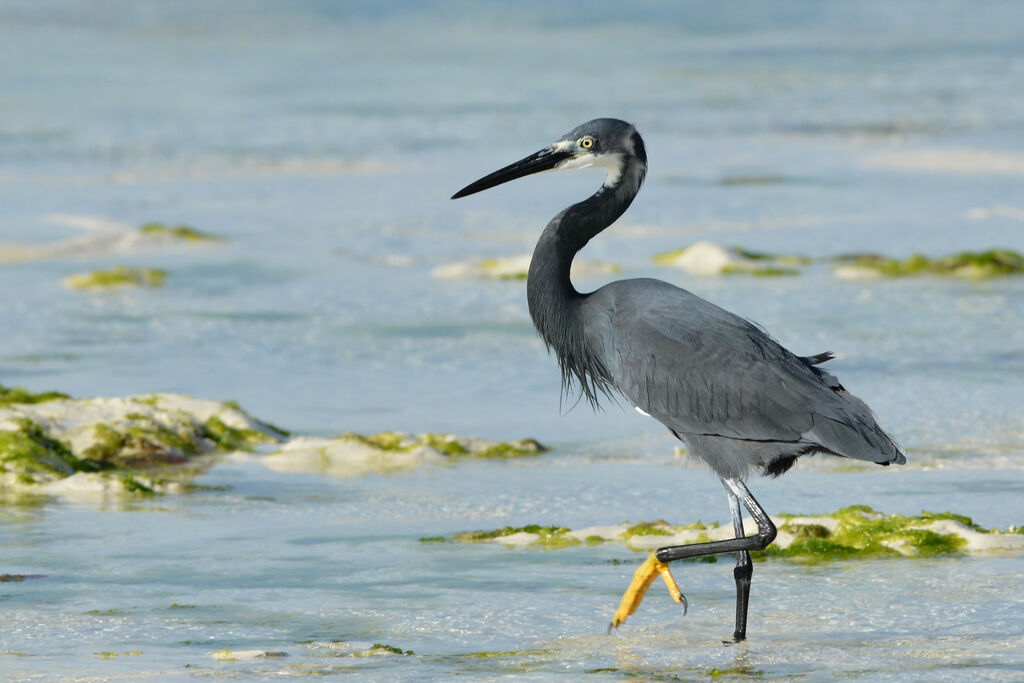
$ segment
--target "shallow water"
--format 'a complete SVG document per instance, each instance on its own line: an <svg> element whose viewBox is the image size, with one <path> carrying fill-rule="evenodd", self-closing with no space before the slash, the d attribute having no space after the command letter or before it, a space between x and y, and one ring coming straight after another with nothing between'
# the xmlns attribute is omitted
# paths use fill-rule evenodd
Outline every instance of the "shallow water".
<svg viewBox="0 0 1024 683"><path fill-rule="evenodd" d="M829 368L869 404L909 453L903 470L843 471L812 461L779 481L752 481L752 489L769 511L826 512L857 503L901 513L949 509L1000 529L1024 522L1024 280L843 282L822 263L793 278L700 278L650 264L650 255L703 239L774 252L826 256L851 251L936 255L1000 246L1024 251L1024 89L1024 8L1015 3L771 3L688 4L520 3L515 11L482 3L93 3L65 0L57 3L7 2L0 6L0 245L76 243L74 254L0 263L0 383L88 396L170 391L239 402L254 414L303 435L390 430L455 432L504 439L531 436L556 447L552 454L522 462L461 463L349 480L274 472L249 459L222 461L198 481L224 489L136 502L46 502L0 509L0 572L45 577L0 585L0 669L6 678L252 677L353 671L378 678L511 677L706 678L712 668L763 678L1013 679L1024 670L1019 556L844 563L806 568L775 561L757 565L749 644L723 649L732 610L730 563L686 564L678 573L692 605L688 616L656 593L615 637L603 630L639 556L612 546L551 551L418 543L420 537L527 523L585 525L646 519L725 521L727 508L718 482L674 457L671 435L628 410L559 406L557 370L529 323L522 282L441 281L429 273L439 264L527 253L548 218L601 181L596 171L538 176L458 203L446 198L471 180L538 148L587 118L609 114L635 121L646 140L651 166L646 187L619 225L593 241L583 256L622 264L622 277L660 276L757 321L796 353L837 352ZM136 225L152 220L188 224L229 238L224 245L145 250L105 246L80 216ZM121 263L168 270L161 289L100 294L67 291L61 277ZM283 651L285 658L221 662L209 655L221 649ZM344 657L377 642L415 651L415 656Z"/></svg>

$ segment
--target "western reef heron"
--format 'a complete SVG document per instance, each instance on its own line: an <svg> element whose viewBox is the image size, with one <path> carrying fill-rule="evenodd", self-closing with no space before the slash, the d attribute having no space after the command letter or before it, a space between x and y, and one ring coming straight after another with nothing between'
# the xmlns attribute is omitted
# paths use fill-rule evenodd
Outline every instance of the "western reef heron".
<svg viewBox="0 0 1024 683"><path fill-rule="evenodd" d="M550 221L537 242L528 271L527 294L530 315L542 339L558 358L564 392L576 385L592 405L616 391L640 412L659 420L722 480L728 496L736 538L659 548L639 567L610 625L617 628L635 611L653 580L661 574L676 602L687 605L667 566L674 560L737 552L734 574L737 592L734 643L745 639L752 566L749 551L765 549L777 536L774 524L743 482L752 471L775 477L787 471L801 455L823 453L886 465L905 463L904 455L864 402L847 392L833 375L816 366L832 358L831 352L803 358L790 352L754 324L680 288L656 279L632 279L613 282L591 293L578 293L570 279L570 267L576 253L623 214L638 192L648 168L644 143L633 125L619 119L601 118L582 124L552 144L461 189L451 199L463 197L538 171L595 166L607 168L606 181L592 196L563 210ZM748 537L744 534L741 504L757 523L758 533Z"/></svg>

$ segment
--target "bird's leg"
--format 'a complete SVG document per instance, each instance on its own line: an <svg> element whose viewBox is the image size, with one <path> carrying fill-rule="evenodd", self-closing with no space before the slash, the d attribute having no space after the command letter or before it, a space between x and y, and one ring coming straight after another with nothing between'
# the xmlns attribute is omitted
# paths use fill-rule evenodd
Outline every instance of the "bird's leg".
<svg viewBox="0 0 1024 683"><path fill-rule="evenodd" d="M742 536L732 539L660 548L656 553L657 559L664 563L690 558L741 551L762 550L773 541L777 533L776 528L765 511L760 506L743 483L739 479L723 478L722 480L728 491L738 499L751 515L757 524L758 532L754 536L746 537Z"/></svg>
<svg viewBox="0 0 1024 683"><path fill-rule="evenodd" d="M757 523L758 531L754 536L747 537L743 536L742 521L737 530L737 538L718 541L663 547L654 552L638 570L630 587L624 596L612 624L613 628L621 625L629 615L633 613L643 598L644 594L656 575L660 572L668 581L671 576L666 565L674 561L711 555L730 553L744 553L749 559L749 551L765 549L776 537L776 528L768 516L739 479L723 478L723 482L729 494L745 507ZM749 573L746 582L746 594L743 600L743 625L740 624L739 604L737 608L737 630L733 637L740 635L745 638L745 625L746 599L749 595ZM736 572L739 603L740 577L738 564ZM744 572L751 572L749 561ZM670 586L675 583L672 579Z"/></svg>
<svg viewBox="0 0 1024 683"><path fill-rule="evenodd" d="M732 642L739 642L745 639L746 624L752 571L752 564L749 552L745 550L737 553L737 562L734 572L737 593L736 600L736 624ZM728 493L734 531L737 538L744 537L742 513L739 500L730 490Z"/></svg>

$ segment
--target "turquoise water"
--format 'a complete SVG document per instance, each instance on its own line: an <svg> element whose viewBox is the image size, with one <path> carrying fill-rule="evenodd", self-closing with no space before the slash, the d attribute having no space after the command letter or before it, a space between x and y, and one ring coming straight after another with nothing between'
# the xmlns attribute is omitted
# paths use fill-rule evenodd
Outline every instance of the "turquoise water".
<svg viewBox="0 0 1024 683"><path fill-rule="evenodd" d="M379 678L512 677L706 678L713 667L754 678L1016 679L1024 668L1019 557L847 563L807 568L775 562L756 567L749 644L725 649L718 642L732 630L729 563L687 565L677 573L692 604L686 618L659 593L614 638L603 629L639 557L618 547L554 551L419 544L419 537L529 523L580 526L646 519L725 521L728 511L718 482L673 456L674 441L653 423L610 404L602 414L559 405L557 369L529 324L523 283L441 280L430 275L440 264L528 253L549 216L601 183L598 171L542 175L454 203L450 193L598 115L631 119L645 137L651 164L646 186L621 223L592 242L582 256L622 264L622 277L660 276L757 321L796 353L837 352L830 369L869 404L909 453L906 469L845 472L814 461L779 480L750 482L768 511L825 512L860 502L890 513L952 509L990 527L1024 523L1024 281L837 280L822 263L793 278L701 278L652 265L650 255L703 239L774 252L826 256L852 251L941 254L1000 246L1024 251L1024 9L1017 3L631 3L462 3L82 2L0 3L0 245L36 244L49 256L0 262L0 383L88 396L170 391L239 402L253 414L304 435L392 430L453 432L503 439L533 436L556 450L530 462L463 463L349 480L273 472L250 460L219 463L198 481L217 490L129 504L50 501L0 510L0 572L46 576L0 586L0 670L7 679L181 678L355 673ZM229 238L220 246L144 250L103 243L80 220L183 223ZM108 294L73 293L60 285L63 276L122 263L168 270L164 288ZM417 653L401 657L345 658L334 640L364 649L379 641ZM286 652L283 658L222 662L208 654L224 649Z"/></svg>

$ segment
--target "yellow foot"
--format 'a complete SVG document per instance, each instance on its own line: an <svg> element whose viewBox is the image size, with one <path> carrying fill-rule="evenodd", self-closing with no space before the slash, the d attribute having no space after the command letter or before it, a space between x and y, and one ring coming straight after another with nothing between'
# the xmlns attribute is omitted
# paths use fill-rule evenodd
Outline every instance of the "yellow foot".
<svg viewBox="0 0 1024 683"><path fill-rule="evenodd" d="M652 552L636 571L630 585L624 594L619 607L614 616L610 626L616 628L625 622L628 617L634 613L642 601L648 589L658 575L662 576L674 601L683 605L685 615L687 608L687 603L669 569L668 565L658 560L655 552Z"/></svg>

